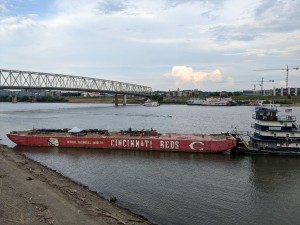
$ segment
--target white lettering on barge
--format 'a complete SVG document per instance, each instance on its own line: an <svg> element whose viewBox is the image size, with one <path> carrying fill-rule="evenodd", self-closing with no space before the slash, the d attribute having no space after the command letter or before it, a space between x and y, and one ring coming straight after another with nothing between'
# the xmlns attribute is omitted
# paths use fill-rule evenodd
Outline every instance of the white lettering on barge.
<svg viewBox="0 0 300 225"><path fill-rule="evenodd" d="M116 147L127 148L147 148L152 149L153 147L153 145L152 140L138 140L120 139L112 139L111 142L111 147L116 148Z"/></svg>
<svg viewBox="0 0 300 225"><path fill-rule="evenodd" d="M81 140L76 141L78 140L67 140L67 144L73 144L77 145L76 144L80 145L84 144L85 145L97 145L105 143L102 141L97 141Z"/></svg>
<svg viewBox="0 0 300 225"><path fill-rule="evenodd" d="M160 148L163 149L177 149L175 150L179 149L179 141L160 141Z"/></svg>

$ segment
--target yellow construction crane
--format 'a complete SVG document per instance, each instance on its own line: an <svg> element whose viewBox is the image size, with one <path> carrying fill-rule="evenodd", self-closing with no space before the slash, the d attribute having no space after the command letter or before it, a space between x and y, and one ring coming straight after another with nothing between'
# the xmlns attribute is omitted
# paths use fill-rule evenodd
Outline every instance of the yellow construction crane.
<svg viewBox="0 0 300 225"><path fill-rule="evenodd" d="M268 71L281 70L285 70L286 72L286 88L288 88L288 78L289 70L298 70L299 68L299 66L292 66L289 68L288 64L286 68L272 69L267 69L253 70L256 71Z"/></svg>

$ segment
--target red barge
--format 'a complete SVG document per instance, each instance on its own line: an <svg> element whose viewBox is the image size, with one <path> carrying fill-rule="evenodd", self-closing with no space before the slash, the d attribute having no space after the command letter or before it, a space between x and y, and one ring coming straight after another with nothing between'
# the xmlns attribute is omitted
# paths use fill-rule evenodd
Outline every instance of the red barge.
<svg viewBox="0 0 300 225"><path fill-rule="evenodd" d="M236 140L233 136L225 134L189 134L169 133L161 134L154 130L146 130L134 131L130 129L126 131L112 132L105 130L92 129L86 130L71 128L73 129L36 129L25 131L13 131L7 134L8 138L16 144L23 146L46 146L69 147L89 148L110 149L152 150L163 151L197 152L209 152L214 153L226 151L236 147Z"/></svg>

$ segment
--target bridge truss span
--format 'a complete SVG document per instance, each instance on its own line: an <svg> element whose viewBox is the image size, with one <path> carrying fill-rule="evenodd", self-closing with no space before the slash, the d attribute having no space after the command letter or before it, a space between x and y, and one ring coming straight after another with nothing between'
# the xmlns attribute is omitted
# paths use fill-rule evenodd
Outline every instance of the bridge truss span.
<svg viewBox="0 0 300 225"><path fill-rule="evenodd" d="M147 96L151 95L152 89L151 87L115 81L93 78L77 76L58 74L26 71L12 70L0 69L0 89L32 89L55 90L76 91L99 92L121 94L125 94L141 96Z"/></svg>

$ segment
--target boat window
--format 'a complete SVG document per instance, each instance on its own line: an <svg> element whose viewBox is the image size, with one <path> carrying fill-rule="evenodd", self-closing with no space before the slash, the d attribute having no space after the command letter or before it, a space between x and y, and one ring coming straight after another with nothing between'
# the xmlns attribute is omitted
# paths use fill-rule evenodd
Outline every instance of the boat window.
<svg viewBox="0 0 300 225"><path fill-rule="evenodd" d="M274 137L276 137L276 133L274 133Z"/></svg>
<svg viewBox="0 0 300 225"><path fill-rule="evenodd" d="M296 147L298 147L298 144L296 144Z"/></svg>
<svg viewBox="0 0 300 225"><path fill-rule="evenodd" d="M289 134L286 134L286 137L289 137Z"/></svg>

